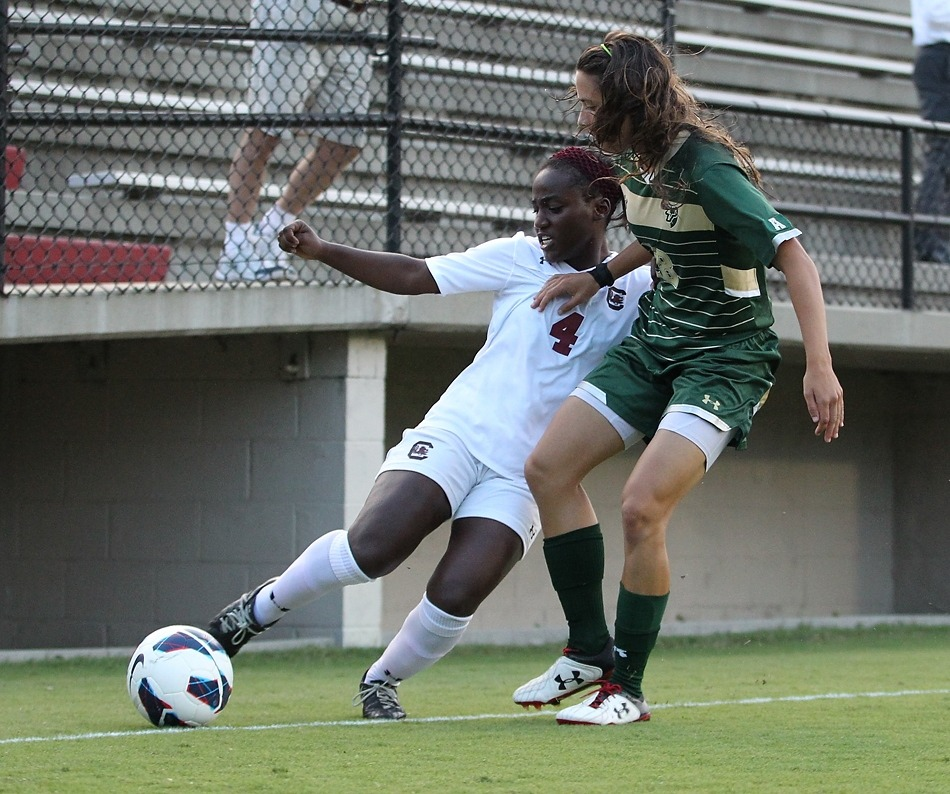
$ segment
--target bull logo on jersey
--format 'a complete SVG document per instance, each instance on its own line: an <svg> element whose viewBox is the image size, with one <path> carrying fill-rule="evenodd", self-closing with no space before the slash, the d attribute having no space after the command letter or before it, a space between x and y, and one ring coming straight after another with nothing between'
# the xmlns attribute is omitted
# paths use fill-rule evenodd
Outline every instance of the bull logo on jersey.
<svg viewBox="0 0 950 794"><path fill-rule="evenodd" d="M678 221L679 207L666 207L665 210L665 216L667 222L671 228L675 227L675 226Z"/></svg>
<svg viewBox="0 0 950 794"><path fill-rule="evenodd" d="M609 308L616 311L622 310L625 304L626 291L613 286L611 286L608 290L606 297L606 301Z"/></svg>
<svg viewBox="0 0 950 794"><path fill-rule="evenodd" d="M434 445L430 442L421 441L413 444L408 454L408 458L415 460L425 460Z"/></svg>
<svg viewBox="0 0 950 794"><path fill-rule="evenodd" d="M659 279L670 284L674 289L678 287L679 277L669 256L664 252L658 249L654 249L653 253L656 266L656 272Z"/></svg>

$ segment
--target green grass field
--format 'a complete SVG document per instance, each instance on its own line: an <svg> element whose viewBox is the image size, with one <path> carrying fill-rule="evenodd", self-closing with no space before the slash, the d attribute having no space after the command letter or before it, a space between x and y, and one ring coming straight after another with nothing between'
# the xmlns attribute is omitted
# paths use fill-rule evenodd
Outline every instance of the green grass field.
<svg viewBox="0 0 950 794"><path fill-rule="evenodd" d="M651 722L619 727L557 726L552 710L525 712L512 705L510 691L553 661L560 648L463 647L399 689L410 718L400 723L365 722L351 702L359 676L375 655L373 651L308 650L243 654L235 659L235 691L227 708L211 727L191 730L153 729L133 708L124 689L126 659L84 659L0 664L0 792L64 792L176 790L236 792L597 792L950 792L950 628L882 627L850 631L800 631L697 639L662 638L648 668L646 691L654 711Z"/></svg>

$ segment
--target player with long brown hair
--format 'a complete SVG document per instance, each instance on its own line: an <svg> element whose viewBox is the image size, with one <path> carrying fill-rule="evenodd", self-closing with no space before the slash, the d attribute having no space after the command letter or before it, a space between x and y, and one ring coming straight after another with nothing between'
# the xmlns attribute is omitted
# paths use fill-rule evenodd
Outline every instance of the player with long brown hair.
<svg viewBox="0 0 950 794"><path fill-rule="evenodd" d="M670 589L666 531L675 507L702 478L727 445L744 449L753 418L768 396L780 359L766 277L768 266L783 272L801 329L807 361L802 391L817 434L828 443L837 437L844 420L843 392L832 367L818 269L798 240L801 231L772 207L758 186L759 175L749 151L704 113L675 72L671 59L653 40L632 33L613 32L583 52L577 62L573 94L579 108L579 124L615 162L615 171L625 193L627 223L637 242L590 274L555 275L538 295L537 307L546 310L552 300L567 297L559 311L570 311L631 267L654 257L658 282L644 297L631 335L610 351L560 408L526 464L526 477L540 509L546 563L567 620L569 636L563 655L544 673L515 691L513 700L525 706L558 703L568 695L600 683L599 691L556 715L560 723L619 724L650 719L642 688L644 669L659 632ZM597 515L580 483L597 465L640 440L648 441L627 480L621 496L624 553L613 638L607 626L603 603L604 546Z"/></svg>

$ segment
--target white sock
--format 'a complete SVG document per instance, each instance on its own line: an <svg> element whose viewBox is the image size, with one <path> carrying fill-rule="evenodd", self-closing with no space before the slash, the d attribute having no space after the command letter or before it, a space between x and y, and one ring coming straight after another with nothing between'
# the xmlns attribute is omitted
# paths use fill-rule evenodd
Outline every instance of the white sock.
<svg viewBox="0 0 950 794"><path fill-rule="evenodd" d="M382 680L394 685L431 666L454 648L473 617L455 617L434 606L424 594L421 602L410 612L401 628L380 657L369 669L364 677L364 681Z"/></svg>
<svg viewBox="0 0 950 794"><path fill-rule="evenodd" d="M260 625L266 625L278 619L286 612L307 604L327 593L341 589L348 585L368 582L372 579L365 575L354 560L349 546L347 533L343 530L334 530L317 539L271 584L263 587L254 601L254 618Z"/></svg>
<svg viewBox="0 0 950 794"><path fill-rule="evenodd" d="M288 225L297 219L296 215L282 209L275 203L271 208L264 216L259 225L258 230L261 236L268 239L275 238L281 229Z"/></svg>

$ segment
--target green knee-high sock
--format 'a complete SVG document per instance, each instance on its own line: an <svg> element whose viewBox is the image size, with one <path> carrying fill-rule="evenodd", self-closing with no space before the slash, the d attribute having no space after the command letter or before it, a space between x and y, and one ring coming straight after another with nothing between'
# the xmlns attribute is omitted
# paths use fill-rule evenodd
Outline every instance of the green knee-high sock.
<svg viewBox="0 0 950 794"><path fill-rule="evenodd" d="M569 627L568 647L585 654L594 655L601 651L609 640L609 630L605 619L602 587L605 558L603 538L599 524L569 532L543 541L543 551L552 584L558 596Z"/></svg>
<svg viewBox="0 0 950 794"><path fill-rule="evenodd" d="M611 680L639 699L643 699L642 680L648 659L656 643L669 595L652 596L630 593L621 585L619 590L615 631L615 658L616 666Z"/></svg>

